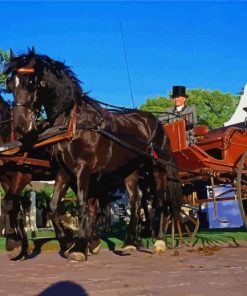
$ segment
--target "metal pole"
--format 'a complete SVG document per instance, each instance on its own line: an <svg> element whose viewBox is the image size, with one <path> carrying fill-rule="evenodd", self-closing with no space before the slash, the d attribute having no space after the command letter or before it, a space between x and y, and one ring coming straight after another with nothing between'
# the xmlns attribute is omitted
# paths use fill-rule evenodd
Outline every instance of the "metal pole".
<svg viewBox="0 0 247 296"><path fill-rule="evenodd" d="M135 108L134 103L134 101L132 89L130 77L129 68L127 59L126 48L124 38L123 30L121 21L118 23L120 23L120 27L122 39L124 52L126 66L128 78L129 85L131 97L132 103L132 107Z"/></svg>

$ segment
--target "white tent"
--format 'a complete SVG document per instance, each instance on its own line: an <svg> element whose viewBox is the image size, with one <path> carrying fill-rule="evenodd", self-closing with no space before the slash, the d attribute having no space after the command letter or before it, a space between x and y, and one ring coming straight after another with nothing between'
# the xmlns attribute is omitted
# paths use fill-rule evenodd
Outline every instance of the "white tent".
<svg viewBox="0 0 247 296"><path fill-rule="evenodd" d="M246 117L247 117L247 112L242 109L245 107L247 107L247 84L246 84L242 95L241 96L239 104L235 111L235 112L230 119L230 120L224 123L224 126L227 126L235 124L240 122L244 122Z"/></svg>

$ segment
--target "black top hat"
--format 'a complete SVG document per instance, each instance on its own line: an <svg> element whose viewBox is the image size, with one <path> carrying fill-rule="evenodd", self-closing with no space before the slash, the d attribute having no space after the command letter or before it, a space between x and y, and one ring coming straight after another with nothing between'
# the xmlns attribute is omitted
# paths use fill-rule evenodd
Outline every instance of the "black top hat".
<svg viewBox="0 0 247 296"><path fill-rule="evenodd" d="M172 98L182 96L187 98L189 96L187 95L186 94L186 87L184 86L173 86L173 92L171 96Z"/></svg>

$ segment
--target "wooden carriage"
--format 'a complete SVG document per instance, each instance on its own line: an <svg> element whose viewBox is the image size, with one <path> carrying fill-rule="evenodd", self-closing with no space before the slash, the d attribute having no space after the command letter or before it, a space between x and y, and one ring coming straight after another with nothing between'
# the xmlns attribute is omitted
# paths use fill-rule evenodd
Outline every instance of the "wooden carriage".
<svg viewBox="0 0 247 296"><path fill-rule="evenodd" d="M217 201L230 200L238 200L240 211L245 225L247 228L247 139L247 131L245 123L242 123L209 131L208 126L196 126L193 131L193 137L194 143L189 143L188 138L190 136L186 130L186 124L184 118L175 122L165 124L164 127L170 139L172 151L179 169L179 176L183 186L184 192L182 204L179 215L174 215L172 209L165 220L164 226L166 234L170 228L173 239L177 230L181 242L185 242L183 236L186 232L191 239L195 236L199 228L199 217L198 212L201 204L210 202L214 203L216 219L221 222L217 209ZM0 158L1 163L12 162L24 165L49 168L50 165L47 159L41 159L29 158L27 154L15 156L20 149L19 145L12 143L13 147L8 142L9 147L1 147ZM44 132L37 143L33 145L33 149L48 145L73 137L73 123L68 126L64 126ZM228 193L232 193L230 197L225 197L217 196L214 189L214 185L225 185L230 183L232 186ZM211 186L211 197L208 198L206 190L198 192L198 188L202 187L206 188L207 185ZM174 238L171 243L174 244Z"/></svg>
<svg viewBox="0 0 247 296"><path fill-rule="evenodd" d="M172 215L167 219L165 227L166 231L171 227L171 232L173 236L176 226L182 243L183 241L183 229L192 239L195 235L199 227L199 221L198 210L201 204L210 202L214 203L215 216L218 221L223 223L228 221L222 221L218 215L217 201L233 200L237 199L244 224L247 229L247 130L245 122L227 127L223 127L216 129L210 131L207 126L196 126L193 131L193 143L189 143L190 134L186 129L185 120L182 119L175 122L166 124L164 126L171 142L171 147L179 169L180 178L184 189L183 204L179 218L175 219ZM216 195L215 189L215 185L224 186L231 183L230 189L226 192L231 196L223 197L221 195ZM210 186L210 197L207 197L207 193L206 186ZM201 190L198 191L199 186Z"/></svg>

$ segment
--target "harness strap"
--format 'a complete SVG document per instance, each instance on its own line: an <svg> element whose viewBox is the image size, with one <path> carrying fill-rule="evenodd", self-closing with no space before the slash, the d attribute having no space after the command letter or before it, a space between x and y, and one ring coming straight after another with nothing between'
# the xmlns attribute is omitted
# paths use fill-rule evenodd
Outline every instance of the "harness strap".
<svg viewBox="0 0 247 296"><path fill-rule="evenodd" d="M133 152L139 154L137 155L145 156L157 163L163 165L172 165L165 161L159 158L155 159L153 156L148 153L147 153L141 149L138 148L132 145L131 145L125 141L124 140L120 140L119 138L115 136L111 133L103 129L99 129L98 132L111 140L112 140L123 146L129 150Z"/></svg>
<svg viewBox="0 0 247 296"><path fill-rule="evenodd" d="M13 142L15 141L15 136L13 122L13 110L11 110L10 117L11 115L10 120L10 129L11 127L10 141Z"/></svg>
<svg viewBox="0 0 247 296"><path fill-rule="evenodd" d="M30 158L25 155L23 156L1 156L0 154L0 160L4 162L15 162L21 165L25 164L29 165L33 165L38 166L50 168L50 162L46 160L40 159Z"/></svg>
<svg viewBox="0 0 247 296"><path fill-rule="evenodd" d="M114 142L112 141L110 141L110 142L107 154L104 165L102 166L99 176L97 177L97 181L99 181L103 173L103 172L109 163L110 160L112 156L112 151ZM112 117L112 119L110 127L111 131L116 132L117 130L117 126L116 122L115 117Z"/></svg>
<svg viewBox="0 0 247 296"><path fill-rule="evenodd" d="M67 133L68 131L68 135L70 135L70 137L74 138L75 136L76 131L77 119L77 104L75 104L71 112L71 116L70 121L69 123Z"/></svg>

